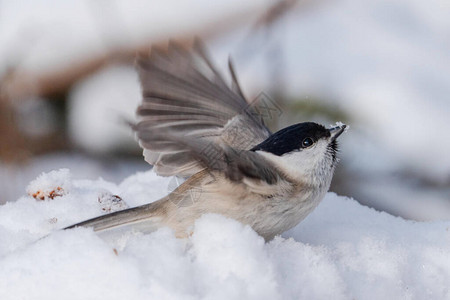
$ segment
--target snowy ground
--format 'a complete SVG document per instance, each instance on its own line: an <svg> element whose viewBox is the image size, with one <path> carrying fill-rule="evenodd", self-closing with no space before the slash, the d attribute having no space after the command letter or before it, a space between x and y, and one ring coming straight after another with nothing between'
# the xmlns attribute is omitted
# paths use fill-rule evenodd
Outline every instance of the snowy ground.
<svg viewBox="0 0 450 300"><path fill-rule="evenodd" d="M40 174L43 172L64 168L70 169L72 178L94 180L98 178L102 178L110 182L119 183L125 178L135 173L149 170L152 167L140 157L134 158L103 155L86 155L85 153L67 152L60 152L46 155L37 156L30 160L23 162L23 164L9 165L0 163L0 190L2 191L0 195L0 205L8 201L14 201L23 195L28 184Z"/></svg>
<svg viewBox="0 0 450 300"><path fill-rule="evenodd" d="M171 179L158 177L151 171L134 174L118 185L102 180L73 180L68 169L44 174L29 184L27 191L31 196L25 196L16 201L0 206L0 299L258 299L448 299L450 295L450 222L416 222L408 221L362 206L353 200L330 193L313 213L300 225L267 243L250 228L235 221L216 215L206 215L197 221L193 236L187 240L176 239L171 231L165 228L146 236L135 234L107 242L99 238L91 230L82 228L64 231L58 229L82 220L124 207L125 203L134 206L156 200L166 193ZM121 196L122 202L114 195Z"/></svg>

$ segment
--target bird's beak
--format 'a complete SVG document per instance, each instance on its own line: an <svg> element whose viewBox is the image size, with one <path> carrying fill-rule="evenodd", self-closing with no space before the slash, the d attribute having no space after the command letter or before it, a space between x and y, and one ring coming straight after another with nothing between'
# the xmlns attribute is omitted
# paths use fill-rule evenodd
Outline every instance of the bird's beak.
<svg viewBox="0 0 450 300"><path fill-rule="evenodd" d="M331 136L330 137L331 141L333 141L337 139L344 131L347 126L348 125L343 124L335 127L330 128L329 131Z"/></svg>

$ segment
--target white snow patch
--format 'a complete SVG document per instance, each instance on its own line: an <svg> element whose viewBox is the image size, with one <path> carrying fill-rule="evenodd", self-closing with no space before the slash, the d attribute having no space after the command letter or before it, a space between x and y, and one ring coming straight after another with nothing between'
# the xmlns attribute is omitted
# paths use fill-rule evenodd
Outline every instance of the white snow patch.
<svg viewBox="0 0 450 300"><path fill-rule="evenodd" d="M55 170L48 173L42 173L39 177L34 180L27 186L26 191L29 195L40 195L43 197L48 198L52 192L56 192L60 194L64 194L69 193L72 186L70 179L70 171L67 169L61 169L59 170Z"/></svg>
<svg viewBox="0 0 450 300"><path fill-rule="evenodd" d="M362 206L352 199L328 193L317 209L304 221L293 229L267 243L248 226L222 216L210 214L205 215L196 222L193 235L188 239L176 239L171 229L163 228L149 235L132 234L122 241L122 247L116 248L100 238L90 229L80 228L62 231L56 229L105 213L98 204L98 195L106 191L119 196L132 206L155 201L166 193L171 178L159 178L151 171L131 176L118 185L101 180L72 180L67 170L41 175L42 186L55 186L57 182L71 184L70 192L52 201L38 201L28 196L0 206L0 299L125 299L373 299L447 299L450 295L450 222L411 222ZM39 188L39 179L32 184ZM53 218L57 218L56 224L48 221Z"/></svg>

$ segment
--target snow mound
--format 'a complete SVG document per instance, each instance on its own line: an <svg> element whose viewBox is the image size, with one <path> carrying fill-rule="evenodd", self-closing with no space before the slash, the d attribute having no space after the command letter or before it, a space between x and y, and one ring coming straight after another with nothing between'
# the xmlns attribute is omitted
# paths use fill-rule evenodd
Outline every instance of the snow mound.
<svg viewBox="0 0 450 300"><path fill-rule="evenodd" d="M69 192L71 188L70 173L69 169L61 169L47 173L43 173L30 183L26 189L28 195L40 200L52 199L56 197L61 196Z"/></svg>
<svg viewBox="0 0 450 300"><path fill-rule="evenodd" d="M196 221L194 233L189 239L176 239L171 229L163 228L149 235L134 233L127 236L118 247L99 238L91 229L81 228L64 231L58 229L82 220L106 213L98 199L102 195L115 195L131 207L153 201L165 195L171 179L158 177L151 171L131 176L118 185L101 180L72 180L67 169L42 175L29 185L31 190L70 186L66 193L52 199L37 200L31 196L25 196L16 201L0 206L0 299L259 299L448 299L450 295L450 222L411 222L362 206L352 199L328 193L323 202L306 220L291 230L267 243L248 226L219 215L207 214Z"/></svg>

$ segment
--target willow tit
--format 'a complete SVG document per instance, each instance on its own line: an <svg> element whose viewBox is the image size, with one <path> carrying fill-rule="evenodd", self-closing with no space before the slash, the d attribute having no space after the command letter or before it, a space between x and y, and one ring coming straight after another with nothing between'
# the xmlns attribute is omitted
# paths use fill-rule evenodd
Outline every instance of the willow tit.
<svg viewBox="0 0 450 300"><path fill-rule="evenodd" d="M102 216L73 225L67 228L80 226L91 227L97 232L121 229L151 232L163 226L171 227L178 237L187 237L192 231L195 220L205 213L217 213L249 225L267 241L298 224L318 205L329 188L337 161L337 139L347 126L342 124L328 129L321 125L310 122L295 124L271 134L253 106L246 101L237 81L233 67L229 64L232 81L230 88L208 58L198 42L188 49L171 44L167 50L152 50L148 57L138 59L137 65L142 89L143 100L137 111L140 120L134 127L146 161L152 165L155 172L163 176L178 176L189 178L166 197L152 203Z"/></svg>

